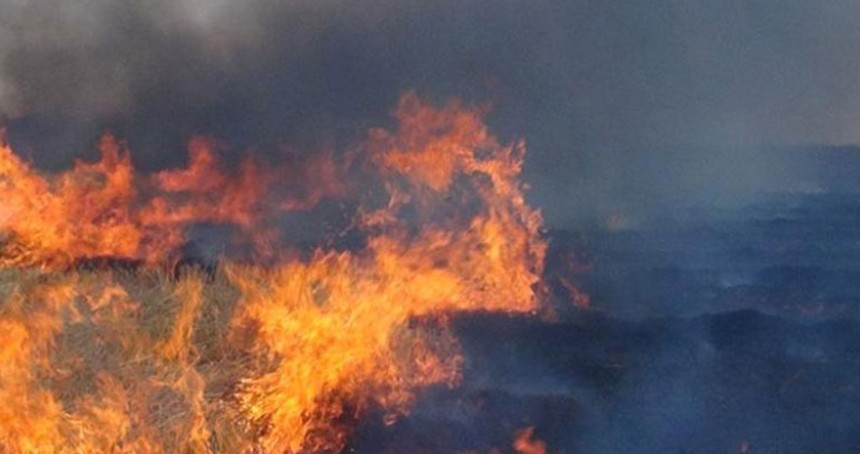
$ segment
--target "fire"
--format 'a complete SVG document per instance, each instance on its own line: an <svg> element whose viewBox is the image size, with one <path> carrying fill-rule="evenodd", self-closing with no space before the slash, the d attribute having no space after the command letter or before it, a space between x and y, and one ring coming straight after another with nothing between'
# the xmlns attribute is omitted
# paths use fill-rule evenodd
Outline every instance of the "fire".
<svg viewBox="0 0 860 454"><path fill-rule="evenodd" d="M44 176L4 145L0 152L0 231L4 237L0 246L0 395L9 404L0 409L0 444L14 452L338 452L346 446L354 422L373 409L384 413L388 423L407 413L418 389L432 385L456 386L463 360L446 322L453 313L465 311L533 312L541 308L535 290L542 273L545 245L539 234L541 216L526 204L519 176L523 164L524 144L500 144L482 122L483 110L452 102L441 108L430 107L413 94L406 94L395 111L398 130L372 129L367 140L340 161L332 154L296 165L265 165L248 159L232 173L217 160L219 144L209 139L192 139L188 167L149 175L136 174L124 144L109 135L100 141L101 159L94 163L77 162L69 172ZM237 263L225 258L214 277L195 271L174 279L156 266L125 273L69 269L80 259L115 256L154 266L175 257L191 225L202 222L234 225L241 236L274 261ZM286 210L308 209L325 197L352 198L358 208L352 226L362 245L342 251L323 244L302 258L271 249L288 247L288 239L280 239L274 221ZM380 200L375 190L351 191L366 181L380 182L386 196ZM541 452L527 434L517 452Z"/></svg>
<svg viewBox="0 0 860 454"><path fill-rule="evenodd" d="M547 449L546 444L542 441L534 439L534 427L528 427L518 432L517 436L513 444L513 446L517 453L522 454L547 454Z"/></svg>
<svg viewBox="0 0 860 454"><path fill-rule="evenodd" d="M76 260L106 257L143 261L152 264L167 261L184 242L187 227L202 222L234 225L245 233L261 251L268 249L265 240L276 236L269 224L280 212L306 208L325 197L337 195L342 190L336 179L338 170L329 160L312 160L299 168L277 167L265 171L251 158L242 162L237 172L227 174L215 154L217 142L201 137L193 139L189 146L189 165L186 169L170 170L147 176L135 174L127 148L110 134L100 140L101 159L94 163L76 162L72 169L59 175L43 176L14 154L8 144L0 144L0 196L5 202L0 209L0 258L6 266L34 265L55 269L73 265ZM297 174L305 168L318 175L318 185L304 197L288 190L276 191L277 180Z"/></svg>
<svg viewBox="0 0 860 454"><path fill-rule="evenodd" d="M0 231L6 236L7 250L10 243L20 247L19 254L5 254L4 258L9 265L38 264L52 266L67 263L74 257L100 255L123 257L135 256L142 239L142 233L130 209L136 195L133 183L133 171L128 154L111 136L105 136L100 143L102 159L94 165L76 161L74 169L49 179L39 175L32 167L15 156L7 144L0 147L0 195L4 202L0 211Z"/></svg>
<svg viewBox="0 0 860 454"><path fill-rule="evenodd" d="M530 426L517 431L516 431L514 440L511 446L516 454L548 454L547 446L545 442L534 438L534 426ZM502 451L493 448L488 454L502 454ZM471 451L463 454L478 454L477 452Z"/></svg>

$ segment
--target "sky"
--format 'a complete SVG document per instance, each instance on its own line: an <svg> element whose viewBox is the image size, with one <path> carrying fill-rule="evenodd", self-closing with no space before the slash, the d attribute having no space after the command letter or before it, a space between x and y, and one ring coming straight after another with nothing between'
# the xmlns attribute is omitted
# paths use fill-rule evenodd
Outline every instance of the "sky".
<svg viewBox="0 0 860 454"><path fill-rule="evenodd" d="M200 132L226 139L237 151L286 143L309 149L352 142L371 126L384 125L399 94L410 89L439 102L451 97L494 104L490 125L503 139L525 138L529 148L526 177L550 224L564 225L582 213L604 214L660 206L693 193L696 199L731 200L744 191L788 180L774 171L791 166L779 154L759 152L764 147L860 143L860 2L853 0L444 0L436 1L228 0L0 0L0 120L22 152L47 166L63 165L93 149L96 136L109 129L128 140L141 166L155 168L180 162L189 136Z"/></svg>

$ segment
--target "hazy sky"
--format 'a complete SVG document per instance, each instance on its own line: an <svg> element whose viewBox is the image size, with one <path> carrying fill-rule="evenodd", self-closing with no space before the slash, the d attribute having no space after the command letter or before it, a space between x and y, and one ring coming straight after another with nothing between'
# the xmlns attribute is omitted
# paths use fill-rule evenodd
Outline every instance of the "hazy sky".
<svg viewBox="0 0 860 454"><path fill-rule="evenodd" d="M78 154L106 127L126 136L146 164L181 155L181 143L192 133L205 132L229 139L238 147L279 142L309 144L355 137L368 126L382 123L400 92L411 88L439 100L453 96L493 101L497 107L490 121L503 136L524 136L529 144L528 175L539 198L564 200L588 190L610 196L660 186L665 162L687 161L674 183L719 180L737 170L754 180L771 165L745 153L750 146L819 143L860 143L860 0L521 0L364 1L90 0L0 0L0 112L24 146L64 156Z"/></svg>

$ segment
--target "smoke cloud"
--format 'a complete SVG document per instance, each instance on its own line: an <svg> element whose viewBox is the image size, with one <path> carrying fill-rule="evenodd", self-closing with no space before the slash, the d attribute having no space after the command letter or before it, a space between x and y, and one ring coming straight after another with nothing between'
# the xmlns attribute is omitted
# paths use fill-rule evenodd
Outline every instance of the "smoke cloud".
<svg viewBox="0 0 860 454"><path fill-rule="evenodd" d="M860 141L860 59L854 49L860 38L860 4L852 0L734 0L726 2L555 0L490 2L485 0L418 2L375 0L368 2L255 0L244 2L188 0L168 1L77 0L59 3L45 0L0 0L0 111L18 148L33 150L36 158L47 153L65 163L107 128L128 139L143 167L172 165L190 134L207 133L229 140L237 149L289 142L310 148L358 134L388 118L388 109L406 88L439 99L455 96L494 102L493 128L503 136L526 137L530 151L526 170L536 202L544 206L549 224L561 225L593 207L576 206L578 198L607 211L659 205L676 192L714 196L710 181L732 188L769 188L776 156L757 153L756 146L817 143L854 143Z"/></svg>

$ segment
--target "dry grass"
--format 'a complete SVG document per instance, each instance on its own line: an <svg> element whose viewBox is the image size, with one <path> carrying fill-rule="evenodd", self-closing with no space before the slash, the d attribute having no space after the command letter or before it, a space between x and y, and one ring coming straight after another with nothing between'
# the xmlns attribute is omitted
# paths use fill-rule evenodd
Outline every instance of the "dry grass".
<svg viewBox="0 0 860 454"><path fill-rule="evenodd" d="M48 272L15 268L0 270L0 322L5 325L0 353L0 396L17 405L0 410L0 453L27 452L237 452L252 445L253 428L247 426L228 398L241 377L256 366L230 342L230 320L239 295L221 271L212 276L194 268L177 279L159 270Z"/></svg>

